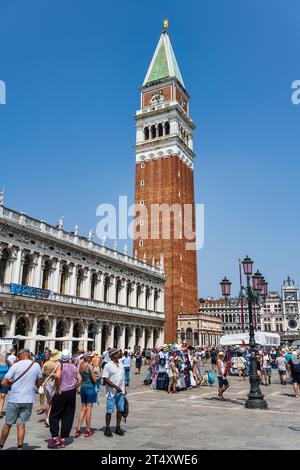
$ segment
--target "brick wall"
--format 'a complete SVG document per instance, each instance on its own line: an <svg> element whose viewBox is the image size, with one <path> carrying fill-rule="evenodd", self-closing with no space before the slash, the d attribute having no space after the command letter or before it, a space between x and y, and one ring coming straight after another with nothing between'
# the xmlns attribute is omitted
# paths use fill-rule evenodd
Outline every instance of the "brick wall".
<svg viewBox="0 0 300 470"><path fill-rule="evenodd" d="M146 251L147 260L151 262L153 257L159 262L161 251L164 255L164 266L167 279L165 287L165 314L166 318L165 329L165 340L168 342L177 340L177 317L180 312L189 313L197 313L198 307L197 273L196 252L186 250L186 240L182 232L182 239L174 239L174 214L171 213L171 224L170 239L162 239L162 221L160 221L159 232L159 239L151 239L151 204L180 204L182 208L184 204L192 204L194 209L194 179L193 170L185 165L176 155L145 162L143 169L140 162L136 164L136 186L135 203L139 204L142 199L148 210L148 238L143 241L143 247L139 246L140 235L136 233L133 250L137 250L138 258L142 259ZM193 209L193 231L195 231L195 214ZM140 186L140 180L144 180L144 186Z"/></svg>

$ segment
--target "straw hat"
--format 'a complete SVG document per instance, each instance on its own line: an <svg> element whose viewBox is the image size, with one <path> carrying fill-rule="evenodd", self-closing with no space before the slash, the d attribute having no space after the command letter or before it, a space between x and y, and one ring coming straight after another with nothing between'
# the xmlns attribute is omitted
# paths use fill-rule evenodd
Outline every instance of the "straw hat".
<svg viewBox="0 0 300 470"><path fill-rule="evenodd" d="M61 357L61 353L58 350L54 349L53 349L50 354L50 360L54 362L56 362L60 361Z"/></svg>

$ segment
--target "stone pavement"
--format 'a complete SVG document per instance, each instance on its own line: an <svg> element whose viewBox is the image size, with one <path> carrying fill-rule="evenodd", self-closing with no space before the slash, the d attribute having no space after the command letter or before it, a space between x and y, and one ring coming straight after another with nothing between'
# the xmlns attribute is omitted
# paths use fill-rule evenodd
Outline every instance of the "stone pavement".
<svg viewBox="0 0 300 470"><path fill-rule="evenodd" d="M289 426L300 426L300 398L293 397L292 385L280 386L277 371L273 371L273 384L268 387L262 386L262 390L269 405L269 410L246 410L244 405L249 385L248 380L241 382L235 377L230 377L230 387L225 396L228 401L220 402L217 398L217 385L197 388L171 395L161 391L153 391L142 383L147 367L143 367L142 376L132 375L132 383L128 390L128 398L130 405L130 413L126 424L122 424L126 432L124 437L105 438L100 429L104 426L105 410L105 391L101 390L101 404L93 407L92 426L95 432L94 437L74 439L66 449L97 449L118 450L139 449L143 450L196 449L300 449L300 433L289 429ZM38 395L31 420L28 425L25 441L27 449L46 449L49 437L49 432L36 412L38 408ZM4 449L16 449L16 431L14 427ZM76 413L77 418L80 408L79 398Z"/></svg>

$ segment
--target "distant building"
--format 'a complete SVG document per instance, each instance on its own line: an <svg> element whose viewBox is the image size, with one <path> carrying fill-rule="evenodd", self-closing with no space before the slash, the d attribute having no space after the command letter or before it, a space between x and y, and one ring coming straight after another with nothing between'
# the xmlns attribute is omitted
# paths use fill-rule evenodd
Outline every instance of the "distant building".
<svg viewBox="0 0 300 470"><path fill-rule="evenodd" d="M294 341L300 339L300 309L299 288L295 284L295 283L289 276L283 283L281 290L281 295L276 292L271 292L267 298L264 306L261 310L261 321L262 331L273 332L280 333L282 344L290 344Z"/></svg>
<svg viewBox="0 0 300 470"><path fill-rule="evenodd" d="M184 342L192 346L219 346L220 342L220 338L222 335L222 320L216 316L204 314L200 312L197 314L179 314L178 319L178 328L177 332L178 336L178 343L182 343Z"/></svg>
<svg viewBox="0 0 300 470"><path fill-rule="evenodd" d="M235 298L228 299L226 302L224 299L215 299L211 298L205 299L201 298L199 301L199 313L220 318L222 325L222 334L231 334L243 332L242 311L242 307L241 302ZM244 330L246 333L249 329L249 317L247 304L244 304ZM257 330L261 330L260 319L260 313L258 310L254 312L256 328Z"/></svg>

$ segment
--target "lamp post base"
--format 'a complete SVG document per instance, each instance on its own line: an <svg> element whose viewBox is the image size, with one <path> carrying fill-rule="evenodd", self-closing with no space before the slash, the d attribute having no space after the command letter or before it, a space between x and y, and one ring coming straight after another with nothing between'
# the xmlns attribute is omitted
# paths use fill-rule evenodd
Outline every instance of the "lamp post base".
<svg viewBox="0 0 300 470"><path fill-rule="evenodd" d="M249 409L267 409L268 405L264 398L264 396L261 391L259 386L260 380L257 374L254 373L253 375L250 375L250 391L248 395L248 399L246 400L245 407Z"/></svg>
<svg viewBox="0 0 300 470"><path fill-rule="evenodd" d="M268 408L268 404L267 403L262 396L262 398L250 398L250 397L246 400L245 407L245 408L252 409L266 409Z"/></svg>

